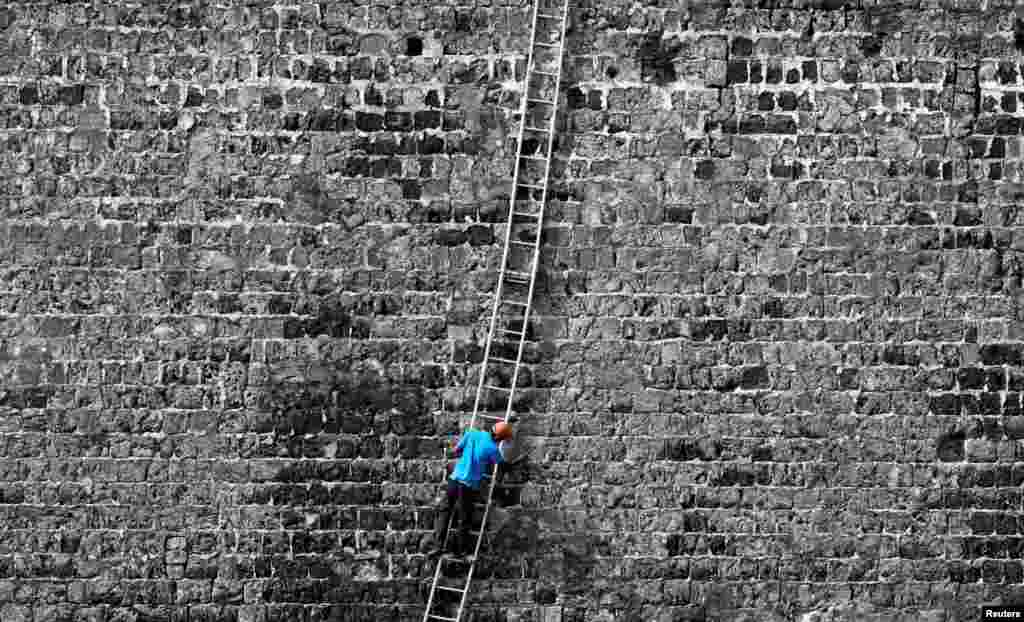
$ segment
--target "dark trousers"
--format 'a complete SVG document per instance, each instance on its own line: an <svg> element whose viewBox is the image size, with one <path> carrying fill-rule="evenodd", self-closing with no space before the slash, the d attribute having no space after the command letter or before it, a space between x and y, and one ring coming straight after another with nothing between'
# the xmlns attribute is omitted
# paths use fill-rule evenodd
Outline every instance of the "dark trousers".
<svg viewBox="0 0 1024 622"><path fill-rule="evenodd" d="M439 506L435 526L435 540L437 548L443 546L452 514L457 505L459 525L458 535L453 546L449 547L457 554L471 554L473 547L469 534L473 515L473 504L477 501L478 491L454 480L448 480L445 497Z"/></svg>

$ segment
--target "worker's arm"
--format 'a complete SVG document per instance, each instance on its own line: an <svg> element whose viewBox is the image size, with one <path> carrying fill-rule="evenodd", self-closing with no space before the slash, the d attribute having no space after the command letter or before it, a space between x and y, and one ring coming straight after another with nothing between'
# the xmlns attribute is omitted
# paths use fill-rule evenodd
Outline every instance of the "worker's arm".
<svg viewBox="0 0 1024 622"><path fill-rule="evenodd" d="M494 463L495 467L500 467L506 463L505 457L503 452L500 447L507 442L505 441L500 441L495 447L493 453L489 459ZM497 468L497 472L501 473L504 469Z"/></svg>

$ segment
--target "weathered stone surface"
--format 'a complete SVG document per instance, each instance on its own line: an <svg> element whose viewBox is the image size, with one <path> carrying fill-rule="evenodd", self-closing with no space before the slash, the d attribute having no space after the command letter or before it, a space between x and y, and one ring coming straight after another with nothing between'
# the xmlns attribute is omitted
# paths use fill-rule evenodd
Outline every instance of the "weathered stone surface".
<svg viewBox="0 0 1024 622"><path fill-rule="evenodd" d="M472 607L479 621L971 620L981 603L1022 601L1024 385L1024 176L1023 17L1010 2L991 0L786 0L641 2L583 2L572 14L535 305L516 401L525 454L496 494L505 524L482 561ZM444 443L469 418L503 240L529 31L529 2L32 2L17 0L0 6L0 556L0 621L70 620L299 621L420 620Z"/></svg>

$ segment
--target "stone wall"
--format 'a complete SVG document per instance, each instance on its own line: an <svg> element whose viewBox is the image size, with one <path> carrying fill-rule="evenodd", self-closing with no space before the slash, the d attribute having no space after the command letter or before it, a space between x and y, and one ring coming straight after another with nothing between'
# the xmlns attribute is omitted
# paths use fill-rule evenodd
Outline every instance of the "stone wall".
<svg viewBox="0 0 1024 622"><path fill-rule="evenodd" d="M541 622L731 620L968 620L982 603L1024 600L1022 263L1024 259L1024 25L1008 0L713 0L686 2L582 0L574 10L529 362L520 404L533 452L509 477L501 504L521 506L479 567L473 619ZM502 239L529 27L526 0L452 2L92 2L0 3L0 620L14 622L419 620L432 507L444 469L441 446L471 403Z"/></svg>

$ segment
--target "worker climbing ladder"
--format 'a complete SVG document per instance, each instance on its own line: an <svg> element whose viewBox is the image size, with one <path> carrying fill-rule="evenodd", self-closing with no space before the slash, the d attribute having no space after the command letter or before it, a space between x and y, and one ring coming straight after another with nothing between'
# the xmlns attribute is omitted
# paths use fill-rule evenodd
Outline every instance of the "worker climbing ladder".
<svg viewBox="0 0 1024 622"><path fill-rule="evenodd" d="M483 359L480 371L470 427L487 427L498 421L511 419L513 413L515 391L521 379L520 374L539 259L544 208L548 197L548 186L569 9L569 0L536 0L533 5L529 54L520 110L520 121L504 245ZM495 466L481 495L483 512L478 529L471 532L477 540L470 558L464 560L443 555L437 562L423 621L461 622L466 605L494 496L497 471Z"/></svg>

